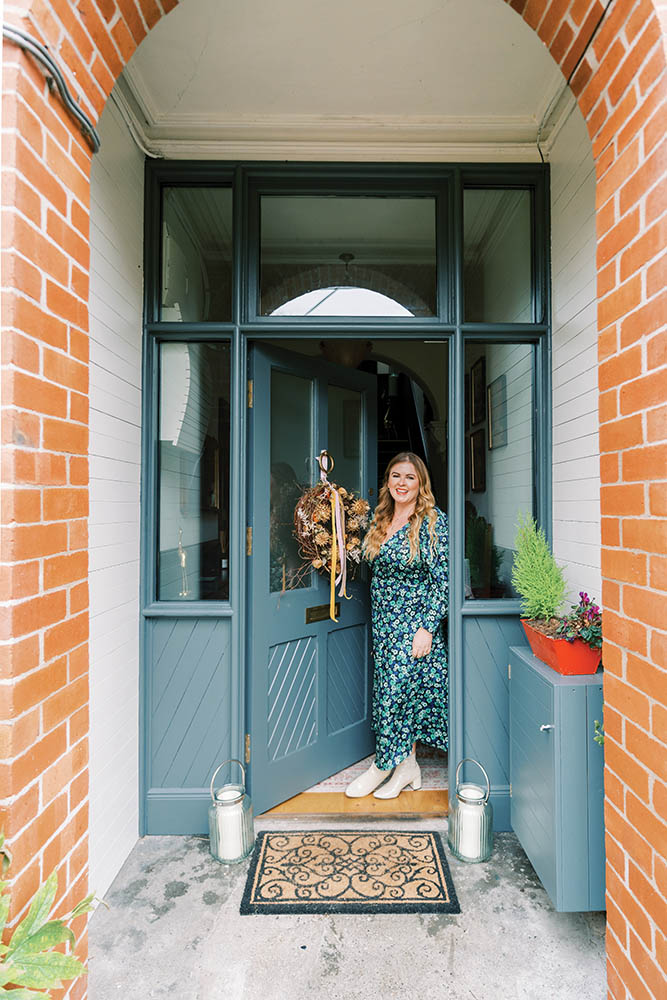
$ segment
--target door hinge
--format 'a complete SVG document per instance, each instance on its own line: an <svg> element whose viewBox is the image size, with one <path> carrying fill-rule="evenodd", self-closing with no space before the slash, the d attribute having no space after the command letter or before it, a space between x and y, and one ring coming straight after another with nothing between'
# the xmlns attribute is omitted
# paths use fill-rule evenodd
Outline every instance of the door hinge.
<svg viewBox="0 0 667 1000"><path fill-rule="evenodd" d="M511 663L508 663L508 678L511 679Z"/></svg>
<svg viewBox="0 0 667 1000"><path fill-rule="evenodd" d="M249 733L245 733L245 740L244 759L246 764L250 764L251 752L251 738Z"/></svg>
<svg viewBox="0 0 667 1000"><path fill-rule="evenodd" d="M253 546L253 530L252 526L247 526L246 531L246 555L251 557Z"/></svg>
<svg viewBox="0 0 667 1000"><path fill-rule="evenodd" d="M253 408L254 398L254 381L250 378L247 383L247 404L248 408Z"/></svg>
<svg viewBox="0 0 667 1000"><path fill-rule="evenodd" d="M512 797L512 783L510 783L509 786L509 796Z"/></svg>

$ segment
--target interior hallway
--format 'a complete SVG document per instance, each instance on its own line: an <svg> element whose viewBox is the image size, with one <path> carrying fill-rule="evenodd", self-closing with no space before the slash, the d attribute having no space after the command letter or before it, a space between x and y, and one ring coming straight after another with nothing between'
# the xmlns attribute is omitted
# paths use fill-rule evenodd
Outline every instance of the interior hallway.
<svg viewBox="0 0 667 1000"><path fill-rule="evenodd" d="M105 897L110 909L99 906L90 924L90 1000L181 997L193 1000L417 1000L423 998L455 1000L601 1000L605 996L604 913L562 914L556 913L513 833L496 834L493 857L486 863L466 866L447 853L462 914L239 916L239 907L249 862L224 867L211 858L206 837L148 837L139 841ZM273 817L256 819L256 829L438 829L446 843L445 820L321 820Z"/></svg>

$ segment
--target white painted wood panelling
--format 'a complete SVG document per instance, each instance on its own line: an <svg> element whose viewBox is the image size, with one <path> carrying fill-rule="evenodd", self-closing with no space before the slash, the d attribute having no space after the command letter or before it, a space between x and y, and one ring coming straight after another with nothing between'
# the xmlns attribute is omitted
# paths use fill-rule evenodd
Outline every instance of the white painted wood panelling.
<svg viewBox="0 0 667 1000"><path fill-rule="evenodd" d="M576 107L555 140L550 154L551 176L553 331L553 543L556 560L565 567L570 596L574 602L580 589L601 600L600 555L600 501L597 366L595 176L591 145L583 118Z"/></svg>
<svg viewBox="0 0 667 1000"><path fill-rule="evenodd" d="M139 737L138 716L139 666L139 573L141 362L143 262L143 160L113 102L109 101L100 121L101 151L93 158L91 183L90 388L90 774L90 886L103 896L137 840L139 815L138 788Z"/></svg>

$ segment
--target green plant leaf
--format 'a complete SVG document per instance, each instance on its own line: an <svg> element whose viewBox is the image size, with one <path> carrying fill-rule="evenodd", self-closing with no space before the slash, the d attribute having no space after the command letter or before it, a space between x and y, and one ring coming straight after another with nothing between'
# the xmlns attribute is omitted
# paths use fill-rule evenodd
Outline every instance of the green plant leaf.
<svg viewBox="0 0 667 1000"><path fill-rule="evenodd" d="M41 928L47 920L54 903L57 889L57 875L54 871L36 893L32 901L28 914L16 929L12 937L8 954L13 954L23 942L27 938Z"/></svg>
<svg viewBox="0 0 667 1000"><path fill-rule="evenodd" d="M94 909L93 904L96 897L94 891L78 903L67 918L68 921L73 919Z"/></svg>
<svg viewBox="0 0 667 1000"><path fill-rule="evenodd" d="M51 994L41 991L37 992L29 989L20 988L18 989L9 991L5 991L7 1000L32 1000L36 1000L36 998L46 998L49 1000Z"/></svg>
<svg viewBox="0 0 667 1000"><path fill-rule="evenodd" d="M0 895L0 935L1 935L5 927L8 915L10 904L10 897L7 893Z"/></svg>
<svg viewBox="0 0 667 1000"><path fill-rule="evenodd" d="M22 986L38 989L61 987L63 980L75 979L87 971L81 962L73 956L54 951L37 954L21 955L22 972L11 980L18 986Z"/></svg>
<svg viewBox="0 0 667 1000"><path fill-rule="evenodd" d="M0 986L3 987L7 984L15 982L15 977L21 975L24 970L22 966L10 963L8 964L3 963L0 966Z"/></svg>
<svg viewBox="0 0 667 1000"><path fill-rule="evenodd" d="M14 951L12 956L15 961L21 961L24 955L29 954L33 955L50 949L63 942L69 942L73 948L76 941L73 932L61 920L54 920L46 923L37 931L24 940L18 948Z"/></svg>

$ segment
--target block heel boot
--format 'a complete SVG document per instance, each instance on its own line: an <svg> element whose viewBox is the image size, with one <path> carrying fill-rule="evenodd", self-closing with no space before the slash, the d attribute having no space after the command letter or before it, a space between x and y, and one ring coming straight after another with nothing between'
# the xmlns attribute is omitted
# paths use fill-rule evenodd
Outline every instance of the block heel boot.
<svg viewBox="0 0 667 1000"><path fill-rule="evenodd" d="M418 791L421 787L421 771L414 752L396 766L390 779L373 793L375 798L386 799L397 797L403 789L408 787Z"/></svg>
<svg viewBox="0 0 667 1000"><path fill-rule="evenodd" d="M380 770L373 762L368 769L349 784L345 790L345 795L352 798L363 797L368 795L390 776L391 769L385 770Z"/></svg>

